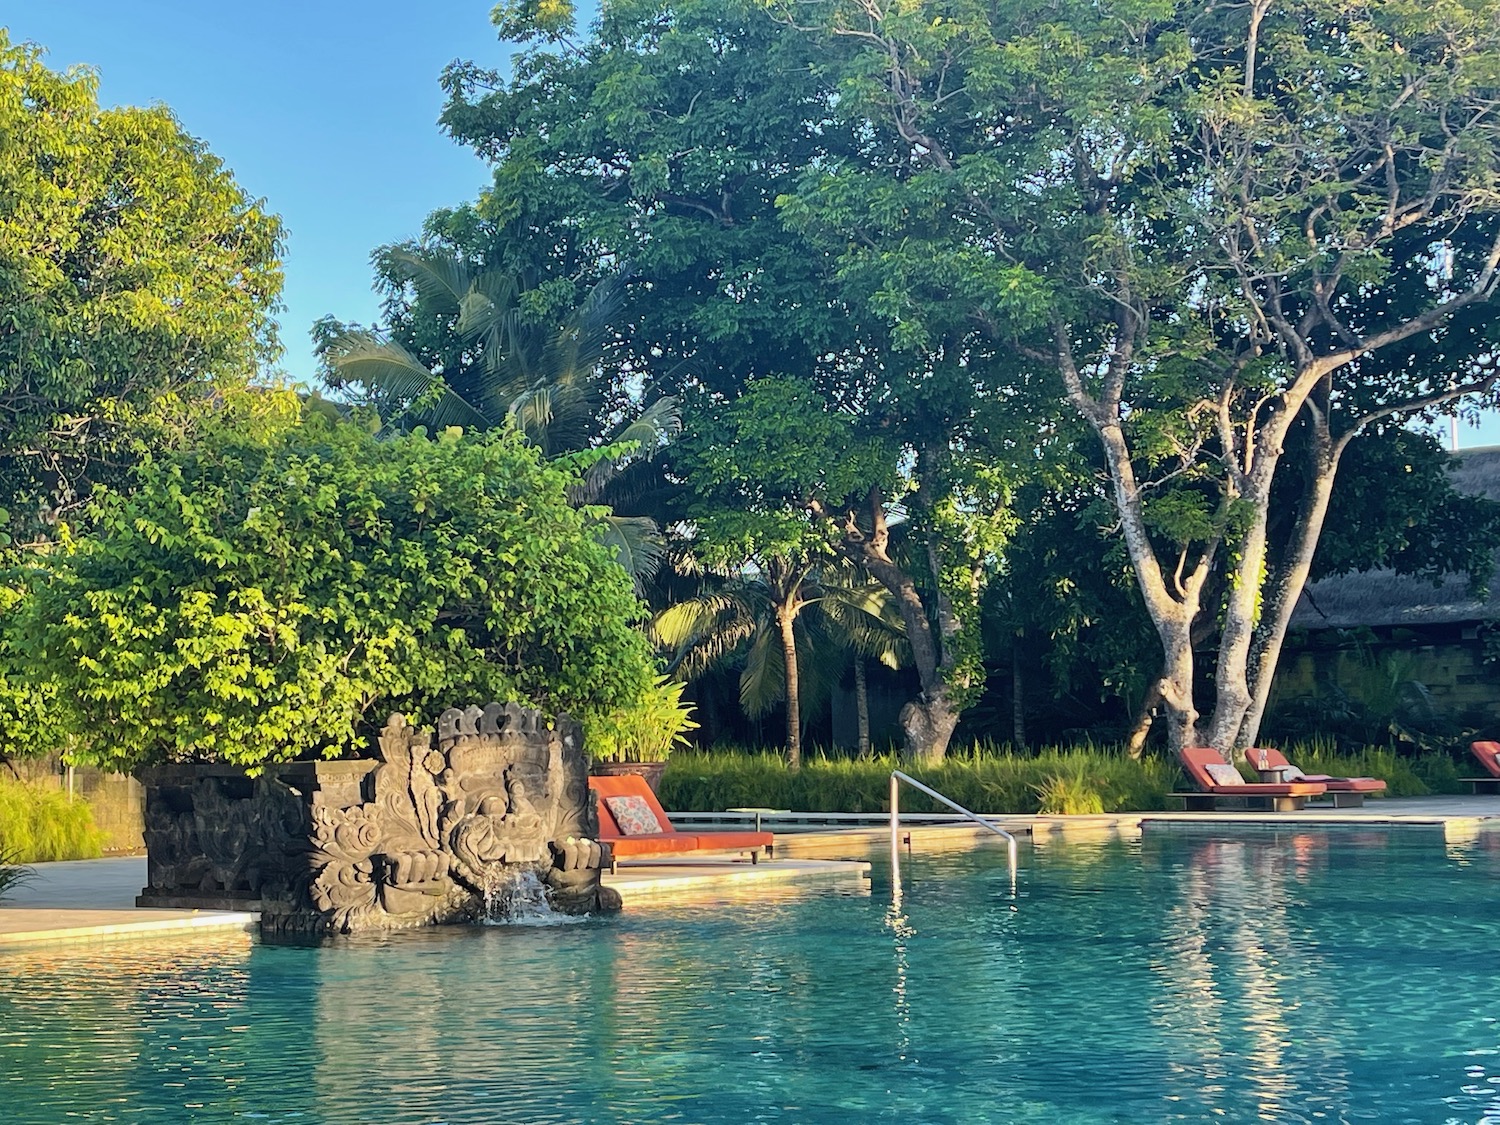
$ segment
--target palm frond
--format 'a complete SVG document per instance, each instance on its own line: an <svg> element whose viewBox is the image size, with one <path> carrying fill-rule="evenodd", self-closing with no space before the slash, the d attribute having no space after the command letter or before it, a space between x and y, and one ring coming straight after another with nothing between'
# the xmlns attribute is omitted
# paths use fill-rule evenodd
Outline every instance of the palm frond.
<svg viewBox="0 0 1500 1125"><path fill-rule="evenodd" d="M603 543L613 551L617 560L631 577L639 594L660 567L665 550L665 542L654 520L644 516L625 516L610 514L601 521Z"/></svg>
<svg viewBox="0 0 1500 1125"><path fill-rule="evenodd" d="M726 662L755 631L754 609L733 592L710 591L676 603L653 617L649 630L652 638L658 645L676 650L667 670L686 680L691 680Z"/></svg>
<svg viewBox="0 0 1500 1125"><path fill-rule="evenodd" d="M745 660L739 683L739 696L742 709L752 718L761 716L783 700L786 692L785 661L778 632L773 623L762 620L756 630Z"/></svg>
<svg viewBox="0 0 1500 1125"><path fill-rule="evenodd" d="M635 416L621 424L608 438L604 444L634 443L636 449L619 457L604 459L592 466L584 476L582 493L591 500L600 496L607 485L630 467L651 459L675 440L682 428L681 412L676 398L666 396L652 403Z"/></svg>
<svg viewBox="0 0 1500 1125"><path fill-rule="evenodd" d="M398 247L387 251L385 256L392 266L415 287L420 297L437 310L449 313L458 312L464 299L475 283L465 262L455 255L434 249L414 249Z"/></svg>
<svg viewBox="0 0 1500 1125"><path fill-rule="evenodd" d="M364 331L343 333L331 343L327 352L329 361L344 382L358 384L398 412L415 408L416 416L437 426L454 425L485 429L493 422L484 412L455 393L442 378L430 370L401 345Z"/></svg>

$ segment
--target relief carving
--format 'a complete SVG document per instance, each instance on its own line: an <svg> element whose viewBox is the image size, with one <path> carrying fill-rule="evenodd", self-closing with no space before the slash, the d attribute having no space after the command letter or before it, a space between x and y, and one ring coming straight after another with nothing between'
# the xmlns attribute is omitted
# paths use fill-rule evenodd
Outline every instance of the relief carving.
<svg viewBox="0 0 1500 1125"><path fill-rule="evenodd" d="M445 710L432 731L413 726L394 713L379 736L374 763L304 764L255 781L247 793L245 778L202 777L189 786L148 783L148 852L151 883L140 901L197 893L261 898L262 928L276 931L353 932L479 919L502 886L522 872L536 875L556 910L581 913L617 907L617 899L599 885L599 870L609 862L609 851L597 842L598 825L579 726L566 715L550 726L539 712L511 703Z"/></svg>

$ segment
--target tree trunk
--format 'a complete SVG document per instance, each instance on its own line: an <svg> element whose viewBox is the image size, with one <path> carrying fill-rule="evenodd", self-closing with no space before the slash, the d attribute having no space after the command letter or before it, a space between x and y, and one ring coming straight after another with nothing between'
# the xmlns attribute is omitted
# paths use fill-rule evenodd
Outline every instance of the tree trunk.
<svg viewBox="0 0 1500 1125"><path fill-rule="evenodd" d="M857 752L861 759L868 758L871 753L867 677L864 657L858 653L854 654L854 687L857 717Z"/></svg>
<svg viewBox="0 0 1500 1125"><path fill-rule="evenodd" d="M1151 682L1145 693L1126 743L1127 754L1134 761L1142 758L1145 745L1156 716L1157 709L1162 700L1162 691L1161 682L1158 677Z"/></svg>
<svg viewBox="0 0 1500 1125"><path fill-rule="evenodd" d="M1207 732L1207 744L1232 759L1242 721L1251 702L1248 677L1250 647L1254 637L1264 581L1269 500L1270 472L1264 472L1254 491L1246 497L1254 506L1254 514L1238 543L1238 559L1224 605L1215 678L1215 704Z"/></svg>
<svg viewBox="0 0 1500 1125"><path fill-rule="evenodd" d="M952 704L946 679L945 636L933 627L927 607L912 577L887 554L888 529L878 489L872 489L866 501L872 529L868 534L857 526L852 515L845 521L836 548L852 562L869 572L892 596L900 613L921 685L920 697L904 706L899 721L904 737L904 750L908 755L930 761L940 761L944 756L960 713Z"/></svg>
<svg viewBox="0 0 1500 1125"><path fill-rule="evenodd" d="M1018 752L1025 751L1027 744L1025 724L1024 691L1024 682L1021 661L1019 639L1013 639L1011 655L1012 663L1012 747Z"/></svg>
<svg viewBox="0 0 1500 1125"><path fill-rule="evenodd" d="M1251 701L1237 733L1235 747L1240 753L1256 743L1290 619L1300 595L1307 583L1327 512L1344 443L1333 444L1325 428L1319 427L1309 459L1309 484L1303 515L1286 558L1268 583L1266 602L1251 659L1250 678Z"/></svg>
<svg viewBox="0 0 1500 1125"><path fill-rule="evenodd" d="M785 671L786 698L787 764L793 770L799 769L801 764L801 729L799 676L794 628L795 611L782 608L777 610L777 619L780 630Z"/></svg>
<svg viewBox="0 0 1500 1125"><path fill-rule="evenodd" d="M925 692L915 700L907 703L900 713L899 720L908 754L926 763L937 763L944 759L949 742L960 718L960 711L952 706L945 688L940 687L937 692L930 694Z"/></svg>

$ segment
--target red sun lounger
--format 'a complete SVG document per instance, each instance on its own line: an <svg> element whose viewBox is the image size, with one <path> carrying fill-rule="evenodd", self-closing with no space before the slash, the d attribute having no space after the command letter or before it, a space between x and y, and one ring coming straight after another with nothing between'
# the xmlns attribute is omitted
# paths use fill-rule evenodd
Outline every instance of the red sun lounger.
<svg viewBox="0 0 1500 1125"><path fill-rule="evenodd" d="M1264 754L1267 769L1282 771L1281 780L1288 782L1301 781L1324 784L1335 807L1358 807L1363 805L1365 794L1384 792L1387 786L1383 779L1371 777L1337 777L1321 774L1307 774L1289 762L1281 752L1273 748L1252 748L1246 753L1252 764L1258 765Z"/></svg>
<svg viewBox="0 0 1500 1125"><path fill-rule="evenodd" d="M1233 804L1238 807L1267 808L1277 811L1295 811L1303 808L1308 797L1321 796L1328 790L1323 782L1302 781L1279 783L1246 783L1234 767L1226 763L1217 750L1204 747L1189 747L1179 751L1178 756L1192 783L1198 787L1198 792L1173 794L1183 799L1185 808L1190 811L1210 811Z"/></svg>
<svg viewBox="0 0 1500 1125"><path fill-rule="evenodd" d="M1471 753L1480 763L1486 772L1485 776L1458 779L1469 784L1473 793L1500 793L1500 742L1490 741L1475 741L1470 744Z"/></svg>
<svg viewBox="0 0 1500 1125"><path fill-rule="evenodd" d="M762 849L771 856L775 837L769 832L737 831L704 831L685 833L676 831L644 778L636 775L589 777L588 786L598 795L599 839L609 844L616 859L716 851L749 852L754 862Z"/></svg>

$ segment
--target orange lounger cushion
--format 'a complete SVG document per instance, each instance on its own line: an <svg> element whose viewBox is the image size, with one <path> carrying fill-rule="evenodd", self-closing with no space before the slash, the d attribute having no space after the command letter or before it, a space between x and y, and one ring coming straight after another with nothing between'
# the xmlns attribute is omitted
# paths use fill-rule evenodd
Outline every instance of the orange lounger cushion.
<svg viewBox="0 0 1500 1125"><path fill-rule="evenodd" d="M671 854L700 850L697 836L677 832L631 836L609 836L601 831L601 837L610 844L616 858L644 855Z"/></svg>
<svg viewBox="0 0 1500 1125"><path fill-rule="evenodd" d="M1303 774L1300 778L1295 778L1291 780L1323 784L1329 792L1349 792L1368 793L1384 791L1387 786L1384 780L1371 777L1335 777L1328 775ZM1248 751L1253 761L1257 755L1264 755L1270 768L1287 768L1291 765L1281 752L1273 748L1257 748Z"/></svg>
<svg viewBox="0 0 1500 1125"><path fill-rule="evenodd" d="M644 779L636 775L589 777L588 784L597 795L601 840L610 843L617 857L719 850L751 850L771 846L775 840L770 832L743 832L739 831L683 833L672 828L670 820ZM650 809L663 829L661 833L625 834L608 806L606 797L639 797Z"/></svg>
<svg viewBox="0 0 1500 1125"><path fill-rule="evenodd" d="M1180 750L1178 756L1194 784L1204 793L1235 796L1299 797L1318 796L1328 791L1322 782L1248 783L1229 785L1215 784L1205 768L1211 764L1223 764L1223 758L1215 749L1203 747L1188 747Z"/></svg>

